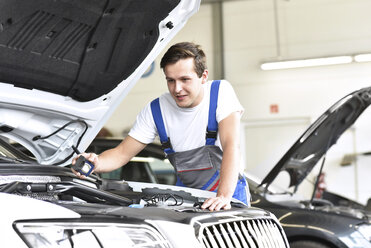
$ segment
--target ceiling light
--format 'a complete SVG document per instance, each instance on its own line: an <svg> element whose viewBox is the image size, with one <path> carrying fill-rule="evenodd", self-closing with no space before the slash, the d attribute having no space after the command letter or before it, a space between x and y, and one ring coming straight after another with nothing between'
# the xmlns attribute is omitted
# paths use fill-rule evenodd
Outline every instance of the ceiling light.
<svg viewBox="0 0 371 248"><path fill-rule="evenodd" d="M353 61L352 56L339 56L335 57L317 58L309 59L295 60L285 61L269 62L261 64L261 69L264 70L291 69L290 68L310 67L317 66L341 64L351 63ZM370 56L371 58L371 53Z"/></svg>
<svg viewBox="0 0 371 248"><path fill-rule="evenodd" d="M354 61L359 62L370 62L371 60L371 54L358 54L360 55L355 55L354 57Z"/></svg>

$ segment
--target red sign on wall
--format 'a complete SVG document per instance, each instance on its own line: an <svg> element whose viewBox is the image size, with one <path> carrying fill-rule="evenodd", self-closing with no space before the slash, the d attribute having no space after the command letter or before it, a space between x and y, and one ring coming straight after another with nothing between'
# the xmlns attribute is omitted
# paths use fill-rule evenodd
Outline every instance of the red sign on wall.
<svg viewBox="0 0 371 248"><path fill-rule="evenodd" d="M270 113L274 114L279 112L279 108L278 104L271 104L270 107Z"/></svg>

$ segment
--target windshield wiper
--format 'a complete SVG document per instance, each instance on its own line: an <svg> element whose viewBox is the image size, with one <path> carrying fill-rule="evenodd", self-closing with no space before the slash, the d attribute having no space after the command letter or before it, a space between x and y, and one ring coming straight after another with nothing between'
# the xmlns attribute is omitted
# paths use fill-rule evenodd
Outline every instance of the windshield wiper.
<svg viewBox="0 0 371 248"><path fill-rule="evenodd" d="M47 193L61 195L71 195L86 201L90 203L110 203L122 206L127 206L133 203L133 201L125 197L121 196L84 185L74 182L33 183L25 182L14 181L5 185L1 187L0 192L9 193L19 193L23 194L40 193Z"/></svg>
<svg viewBox="0 0 371 248"><path fill-rule="evenodd" d="M3 161L17 163L25 163L30 164L31 162L29 161L17 158L5 157L7 156L0 155L0 164L2 160Z"/></svg>

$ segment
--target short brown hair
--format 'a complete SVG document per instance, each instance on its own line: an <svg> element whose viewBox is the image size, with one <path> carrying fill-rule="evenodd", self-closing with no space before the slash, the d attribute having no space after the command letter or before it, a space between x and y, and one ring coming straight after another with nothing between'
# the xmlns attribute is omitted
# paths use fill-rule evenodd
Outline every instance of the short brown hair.
<svg viewBox="0 0 371 248"><path fill-rule="evenodd" d="M207 67L206 64L206 58L205 54L201 48L201 46L191 42L182 42L180 43L175 44L169 48L162 58L160 64L160 68L164 69L166 65L173 64L177 62L181 59L193 58L194 60L194 68L196 73L200 78Z"/></svg>

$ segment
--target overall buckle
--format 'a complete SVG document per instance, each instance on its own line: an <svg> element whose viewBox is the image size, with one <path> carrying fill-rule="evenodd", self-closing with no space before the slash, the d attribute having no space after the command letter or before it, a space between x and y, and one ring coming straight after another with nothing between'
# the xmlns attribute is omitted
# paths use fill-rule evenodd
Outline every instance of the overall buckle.
<svg viewBox="0 0 371 248"><path fill-rule="evenodd" d="M210 138L217 139L217 130L213 131L211 131L207 129L206 132L206 138Z"/></svg>
<svg viewBox="0 0 371 248"><path fill-rule="evenodd" d="M171 146L170 138L168 138L167 141L161 142L161 146L162 150L169 149L169 148L172 149L172 144Z"/></svg>

